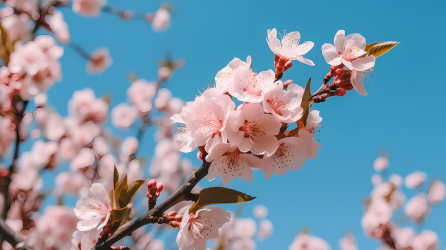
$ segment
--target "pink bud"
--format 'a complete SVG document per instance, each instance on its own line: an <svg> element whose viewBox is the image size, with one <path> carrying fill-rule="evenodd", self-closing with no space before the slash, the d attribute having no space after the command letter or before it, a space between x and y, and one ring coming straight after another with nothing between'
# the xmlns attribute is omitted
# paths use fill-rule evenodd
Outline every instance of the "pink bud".
<svg viewBox="0 0 446 250"><path fill-rule="evenodd" d="M291 79L286 81L283 83L283 85L285 89L293 82Z"/></svg>
<svg viewBox="0 0 446 250"><path fill-rule="evenodd" d="M350 84L343 87L345 90L352 90L353 88L354 87Z"/></svg>
<svg viewBox="0 0 446 250"><path fill-rule="evenodd" d="M203 160L203 157L202 159L203 155L201 152L197 152L197 159L199 160Z"/></svg>
<svg viewBox="0 0 446 250"><path fill-rule="evenodd" d="M158 183L156 186L157 192L158 196L159 194L163 189L163 184L162 183Z"/></svg>
<svg viewBox="0 0 446 250"><path fill-rule="evenodd" d="M342 88L340 88L336 90L335 93L336 96L344 96L346 94L346 90Z"/></svg>
<svg viewBox="0 0 446 250"><path fill-rule="evenodd" d="M157 183L155 179L150 180L147 184L147 188L150 189L155 189L157 185Z"/></svg>
<svg viewBox="0 0 446 250"><path fill-rule="evenodd" d="M285 64L284 66L285 70L289 69L292 65L292 61L290 60L288 60Z"/></svg>
<svg viewBox="0 0 446 250"><path fill-rule="evenodd" d="M155 16L153 13L149 13L145 15L145 20L150 23L152 22Z"/></svg>

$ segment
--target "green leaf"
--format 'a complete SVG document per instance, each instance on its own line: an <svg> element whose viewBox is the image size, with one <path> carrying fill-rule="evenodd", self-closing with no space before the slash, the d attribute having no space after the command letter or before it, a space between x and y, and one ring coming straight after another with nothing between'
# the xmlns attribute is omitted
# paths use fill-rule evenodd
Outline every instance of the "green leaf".
<svg viewBox="0 0 446 250"><path fill-rule="evenodd" d="M297 122L298 127L303 129L306 125L308 116L310 111L309 110L310 107L313 102L313 100L309 101L307 101L311 96L311 77L310 77L305 88L304 93L302 99L301 107L303 108L303 113L304 111L302 118L299 120Z"/></svg>
<svg viewBox="0 0 446 250"><path fill-rule="evenodd" d="M101 98L102 100L108 104L108 106L111 106L112 101L112 97L111 97L110 93L105 93Z"/></svg>
<svg viewBox="0 0 446 250"><path fill-rule="evenodd" d="M400 42L388 41L386 42L378 42L366 45L365 51L369 52L366 54L368 55L372 55L376 57L376 58L386 53L395 47Z"/></svg>
<svg viewBox="0 0 446 250"><path fill-rule="evenodd" d="M117 199L117 206L119 206L119 208L123 208L127 206L127 194L128 186L127 179L127 175L125 175L124 179L120 182L119 182L117 187L115 191L115 199Z"/></svg>
<svg viewBox="0 0 446 250"><path fill-rule="evenodd" d="M128 206L123 208L114 210L111 211L111 215L112 223L116 221L118 221L120 226L126 223L131 220L130 215L132 206Z"/></svg>
<svg viewBox="0 0 446 250"><path fill-rule="evenodd" d="M131 83L133 83L138 80L138 78L134 72L129 72L128 74L128 78Z"/></svg>
<svg viewBox="0 0 446 250"><path fill-rule="evenodd" d="M221 187L210 187L200 191L198 201L193 204L192 205L189 210L189 213L194 213L199 209L205 206L213 204L229 204L240 203L250 201L255 199L257 197L253 197L238 191L227 188Z"/></svg>
<svg viewBox="0 0 446 250"><path fill-rule="evenodd" d="M138 191L144 184L148 179L146 180L138 180L130 184L130 185L127 190L127 204L129 204L131 202Z"/></svg>

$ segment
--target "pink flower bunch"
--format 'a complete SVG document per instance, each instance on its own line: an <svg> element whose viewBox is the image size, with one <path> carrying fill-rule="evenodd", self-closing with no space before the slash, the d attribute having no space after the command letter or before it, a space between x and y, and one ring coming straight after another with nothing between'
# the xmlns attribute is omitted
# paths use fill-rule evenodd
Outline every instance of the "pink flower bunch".
<svg viewBox="0 0 446 250"><path fill-rule="evenodd" d="M299 233L292 244L290 245L289 250L331 250L331 248L326 241L322 239L315 236L310 235L306 233Z"/></svg>
<svg viewBox="0 0 446 250"><path fill-rule="evenodd" d="M307 125L299 130L298 135L288 136L289 131L285 132L286 128L302 118L304 111L301 106L304 89L296 84L290 83L285 90L282 81L275 81L275 74L270 70L257 73L253 72L250 66L251 60L249 56L246 63L237 58L233 59L227 66L217 73L216 80L216 87L208 89L193 101L186 104L179 113L172 116L172 120L183 125L180 129L180 135L175 138L181 152L191 152L198 147L206 155L206 160L212 163L207 177L210 181L221 174L225 186L235 177L242 178L249 182L252 180L252 168L262 169L268 179L275 173L280 176L285 174L289 170L299 170L304 164L306 160L316 157L319 146L313 139L315 130L322 119L319 115L319 111L313 110L306 119ZM235 100L244 102L236 109Z"/></svg>

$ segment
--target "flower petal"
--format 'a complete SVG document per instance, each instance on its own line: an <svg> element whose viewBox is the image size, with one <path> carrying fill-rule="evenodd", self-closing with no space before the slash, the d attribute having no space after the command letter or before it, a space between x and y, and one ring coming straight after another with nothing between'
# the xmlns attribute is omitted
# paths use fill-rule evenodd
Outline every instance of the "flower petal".
<svg viewBox="0 0 446 250"><path fill-rule="evenodd" d="M361 71L364 71L371 68L375 65L375 60L376 58L374 56L370 55L363 58L358 58L352 61L352 65L354 69Z"/></svg>
<svg viewBox="0 0 446 250"><path fill-rule="evenodd" d="M344 30L339 30L336 34L334 38L334 44L336 48L337 52L343 51L344 50L345 32Z"/></svg>
<svg viewBox="0 0 446 250"><path fill-rule="evenodd" d="M314 44L313 42L309 41L307 41L302 44L298 45L298 46L295 50L295 52L299 55L303 55L307 53L313 48Z"/></svg>
<svg viewBox="0 0 446 250"><path fill-rule="evenodd" d="M361 35L357 33L355 33L348 35L345 39L344 44L344 48L348 41L349 40L353 40L357 42L355 44L357 48L361 50L365 50L366 46L366 39Z"/></svg>
<svg viewBox="0 0 446 250"><path fill-rule="evenodd" d="M341 57L338 53L337 49L332 45L327 43L322 46L322 52L325 59L327 63L333 66L336 66L342 63Z"/></svg>

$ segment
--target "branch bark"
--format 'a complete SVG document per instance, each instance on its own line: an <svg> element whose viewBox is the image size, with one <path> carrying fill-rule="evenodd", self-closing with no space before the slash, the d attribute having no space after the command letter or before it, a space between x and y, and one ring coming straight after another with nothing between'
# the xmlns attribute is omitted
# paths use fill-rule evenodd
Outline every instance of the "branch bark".
<svg viewBox="0 0 446 250"><path fill-rule="evenodd" d="M0 217L0 234L4 240L5 240L12 245L15 249L20 250L29 250L33 249L31 246L27 245L26 241L23 237L23 236L17 233L10 228L8 226L5 222L3 218L4 217Z"/></svg>
<svg viewBox="0 0 446 250"><path fill-rule="evenodd" d="M173 194L167 199L156 207L152 209L132 223L126 225L116 231L114 235L107 239L104 243L100 244L94 246L91 250L110 250L112 245L123 238L129 235L137 229L143 226L154 222L153 218L161 216L165 211L174 205L182 201L185 201L187 196L191 193L192 188L202 179L208 174L208 170L211 164L203 159L203 165L193 173L191 175L187 181Z"/></svg>

